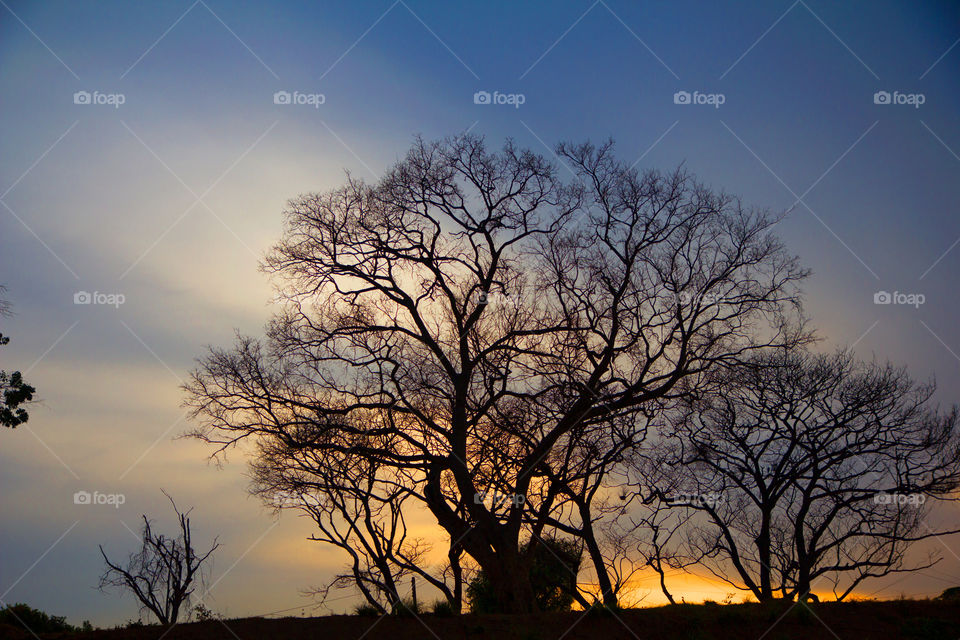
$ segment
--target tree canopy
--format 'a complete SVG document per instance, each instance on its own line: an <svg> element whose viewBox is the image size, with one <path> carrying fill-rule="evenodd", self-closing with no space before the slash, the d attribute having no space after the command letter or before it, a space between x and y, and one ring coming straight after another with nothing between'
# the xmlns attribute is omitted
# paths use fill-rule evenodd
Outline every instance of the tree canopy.
<svg viewBox="0 0 960 640"><path fill-rule="evenodd" d="M705 186L686 171L638 171L616 159L613 144L559 144L556 163L511 142L492 152L479 136L462 135L436 142L417 140L406 156L373 185L349 176L341 187L292 199L285 212L285 232L262 266L275 279L280 303L262 338L239 336L233 348L211 348L185 385L197 437L211 444L214 456L240 446L252 459L256 492L268 502L307 512L321 529L317 539L339 546L351 560L338 581L355 584L376 608L402 601L398 580L415 574L435 586L459 611L465 563L476 563L500 611L527 612L542 608L531 576L537 555L524 540L568 539L580 545L598 587L595 594L575 590L574 599L596 598L614 607L638 560L655 567L687 567L715 557L731 545L665 558L677 538L651 532L665 533L691 519L665 500L665 491L683 487L669 472L672 464L699 469L688 447L656 469L648 463L679 438L690 444L703 434L669 416L706 417L707 402L739 387L765 356L802 350L812 339L801 310L799 285L808 273L770 231L781 217L745 205L735 196ZM408 534L405 517L417 509L435 519L445 545L440 566L427 566L433 547ZM783 593L803 594L802 579ZM657 508L652 521L639 513Z"/></svg>

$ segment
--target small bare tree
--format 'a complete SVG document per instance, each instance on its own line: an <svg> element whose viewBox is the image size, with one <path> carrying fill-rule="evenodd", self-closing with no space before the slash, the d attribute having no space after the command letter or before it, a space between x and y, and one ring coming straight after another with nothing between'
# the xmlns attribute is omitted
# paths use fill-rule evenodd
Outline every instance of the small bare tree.
<svg viewBox="0 0 960 640"><path fill-rule="evenodd" d="M197 553L193 547L191 525L189 515L192 509L182 513L171 497L164 491L178 517L180 530L178 537L169 537L155 532L149 519L143 514L142 546L139 551L131 554L125 568L109 560L102 546L98 547L108 568L100 578L99 589L115 588L130 591L141 603L141 611L148 611L155 615L162 625L175 624L186 603L188 610L191 595L198 584L202 587L206 579L204 572L206 562L220 545L215 538L210 549L204 553Z"/></svg>

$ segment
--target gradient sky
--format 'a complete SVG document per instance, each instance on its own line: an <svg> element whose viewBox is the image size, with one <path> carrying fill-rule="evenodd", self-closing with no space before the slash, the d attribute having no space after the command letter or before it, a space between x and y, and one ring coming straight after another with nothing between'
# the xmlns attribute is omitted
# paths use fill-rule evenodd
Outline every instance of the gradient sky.
<svg viewBox="0 0 960 640"><path fill-rule="evenodd" d="M114 624L137 616L133 601L97 592L99 543L120 558L137 546L138 514L148 512L163 526L172 524L160 487L195 512L195 537L202 542L220 534L210 607L235 617L304 606L299 590L328 580L342 558L304 539L312 527L289 513L277 519L246 493L245 464L238 455L222 470L208 464L201 444L175 437L186 429L178 386L206 344L228 345L235 329L257 335L270 314L270 284L257 269L258 258L279 236L283 203L299 193L329 189L342 182L344 169L370 180L403 155L417 133L431 139L471 129L498 147L507 136L547 156L557 141L615 138L621 157L639 167L671 168L682 162L708 184L738 194L753 205L791 213L778 232L814 273L806 285L808 311L829 347L851 344L862 357L905 363L920 380L936 375L943 404L960 401L960 301L955 293L960 255L960 81L960 7L951 2L830 2L823 0L732 2L481 2L233 3L211 0L156 3L0 1L0 275L17 315L1 322L12 343L1 351L3 370L21 369L40 392L27 427L0 434L0 600L24 601L76 623ZM865 583L863 593L931 595L960 582L960 538L942 541L943 563L921 575ZM733 590L690 579L675 590L690 600L721 596ZM122 507L74 505L77 490L124 494ZM873 304L878 291L924 294L922 306ZM124 295L121 307L73 304L78 291ZM323 105L273 104L276 91L323 94ZM477 91L524 95L522 106L473 103ZM678 91L723 95L722 106L674 103ZM123 105L73 103L79 91L122 96ZM923 104L874 104L877 91L922 96ZM936 513L938 521L957 520L956 508Z"/></svg>

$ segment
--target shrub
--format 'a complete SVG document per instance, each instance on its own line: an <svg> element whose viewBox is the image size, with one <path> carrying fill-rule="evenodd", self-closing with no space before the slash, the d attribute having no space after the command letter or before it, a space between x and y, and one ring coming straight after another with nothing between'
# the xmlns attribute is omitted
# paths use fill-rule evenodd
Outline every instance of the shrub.
<svg viewBox="0 0 960 640"><path fill-rule="evenodd" d="M196 621L201 622L216 620L221 617L203 603L198 603L193 609L193 614Z"/></svg>
<svg viewBox="0 0 960 640"><path fill-rule="evenodd" d="M395 604L392 609L392 614L395 615L402 616L419 614L421 611L419 605L411 599L404 600Z"/></svg>
<svg viewBox="0 0 960 640"><path fill-rule="evenodd" d="M938 598L940 600L944 600L953 601L960 600L960 587L950 587L943 591Z"/></svg>
<svg viewBox="0 0 960 640"><path fill-rule="evenodd" d="M0 609L0 625L8 625L16 628L25 629L34 633L53 632L76 632L77 628L67 623L64 616L52 616L42 611L33 608L23 603L17 603Z"/></svg>
<svg viewBox="0 0 960 640"><path fill-rule="evenodd" d="M354 614L360 616L376 616L380 614L377 608L367 603L363 603L358 605L354 608Z"/></svg>
<svg viewBox="0 0 960 640"><path fill-rule="evenodd" d="M449 601L443 599L437 600L431 605L431 610L434 615L442 617L448 617L454 615L454 609Z"/></svg>

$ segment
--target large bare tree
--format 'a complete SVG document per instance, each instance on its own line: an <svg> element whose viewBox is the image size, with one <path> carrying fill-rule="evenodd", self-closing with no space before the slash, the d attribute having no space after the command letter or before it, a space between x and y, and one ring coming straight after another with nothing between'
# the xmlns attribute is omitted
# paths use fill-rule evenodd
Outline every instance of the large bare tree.
<svg viewBox="0 0 960 640"><path fill-rule="evenodd" d="M404 489L428 508L450 540L480 565L508 612L536 609L528 571L540 536L576 509L577 529L590 539L590 504L621 452L641 441L652 409L659 402L688 393L709 370L735 364L756 348L794 340L790 311L796 300L796 282L806 274L768 231L776 219L743 206L737 198L708 189L683 171L639 173L616 160L611 145L560 145L557 156L573 177L563 181L558 165L509 142L498 152L489 152L480 137L465 135L439 142L417 141L406 157L373 186L350 177L341 189L298 197L287 207L285 234L264 265L276 277L284 304L268 327L265 342L242 338L234 350L215 350L201 362L187 387L198 436L216 445L218 453L245 440L282 443L299 449L320 448L371 461L408 479ZM597 446L613 453L602 466L589 462ZM329 428L344 432L349 438L322 438ZM603 598L613 601L609 584Z"/></svg>
<svg viewBox="0 0 960 640"><path fill-rule="evenodd" d="M916 384L902 368L857 361L848 351L823 356L796 349L765 354L732 372L726 372L713 392L689 403L677 418L673 454L663 458L681 478L673 495L661 495L677 508L694 512L687 524L685 555L693 548L704 566L716 576L762 600L809 598L818 578L841 600L868 578L925 568L938 560L934 555L908 561L905 551L914 542L958 532L932 523L928 516L935 501L955 500L960 477L960 438L957 409L942 414L932 404L933 384Z"/></svg>

